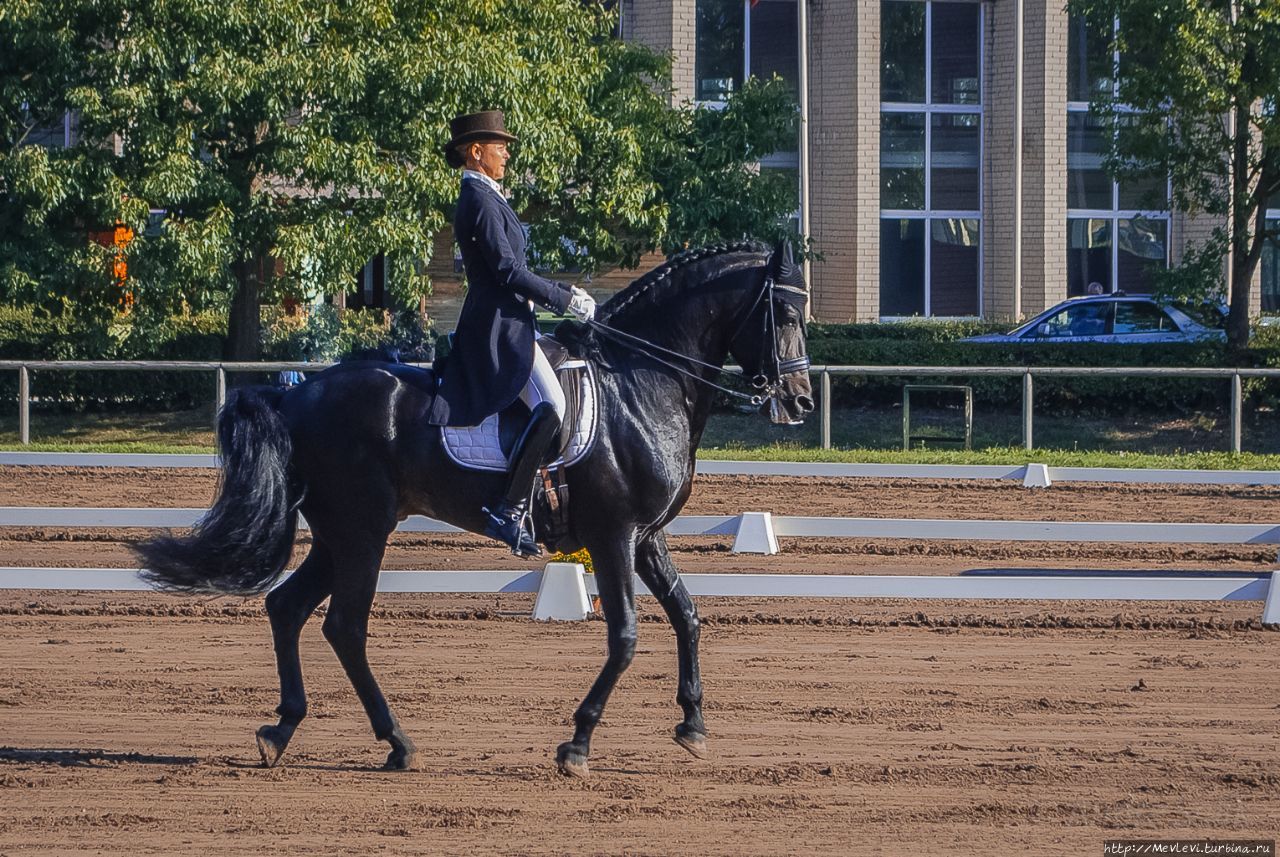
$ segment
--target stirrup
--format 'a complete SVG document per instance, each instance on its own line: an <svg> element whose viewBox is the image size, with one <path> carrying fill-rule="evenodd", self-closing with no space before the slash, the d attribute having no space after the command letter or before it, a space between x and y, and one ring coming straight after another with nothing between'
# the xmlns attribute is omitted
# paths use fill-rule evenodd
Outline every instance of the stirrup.
<svg viewBox="0 0 1280 857"><path fill-rule="evenodd" d="M488 507L481 507L487 516L485 535L503 542L511 548L513 555L524 558L531 558L541 556L542 550L533 537L527 524L528 512L522 505L512 506L504 501L498 504L497 508L491 511Z"/></svg>

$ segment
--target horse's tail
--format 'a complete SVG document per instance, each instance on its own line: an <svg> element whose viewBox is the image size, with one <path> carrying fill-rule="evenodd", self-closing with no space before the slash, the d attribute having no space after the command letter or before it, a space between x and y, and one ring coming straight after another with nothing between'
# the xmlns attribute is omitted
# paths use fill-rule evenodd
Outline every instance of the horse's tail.
<svg viewBox="0 0 1280 857"><path fill-rule="evenodd" d="M232 391L220 413L217 433L222 462L220 492L212 507L186 537L161 537L133 546L143 563L142 577L159 589L193 593L257 594L268 590L280 575L292 554L301 492L292 482L290 470L292 444L288 429L276 407L284 391L270 388L250 388Z"/></svg>

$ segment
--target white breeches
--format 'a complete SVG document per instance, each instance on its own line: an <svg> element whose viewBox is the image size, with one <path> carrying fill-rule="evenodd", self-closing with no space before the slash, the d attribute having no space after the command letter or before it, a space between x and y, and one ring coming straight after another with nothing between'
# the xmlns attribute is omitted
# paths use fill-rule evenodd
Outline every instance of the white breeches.
<svg viewBox="0 0 1280 857"><path fill-rule="evenodd" d="M532 409L542 402L550 402L559 418L563 420L565 414L566 404L563 391L554 371L542 350L535 342L533 364L530 378L521 394L522 401Z"/></svg>

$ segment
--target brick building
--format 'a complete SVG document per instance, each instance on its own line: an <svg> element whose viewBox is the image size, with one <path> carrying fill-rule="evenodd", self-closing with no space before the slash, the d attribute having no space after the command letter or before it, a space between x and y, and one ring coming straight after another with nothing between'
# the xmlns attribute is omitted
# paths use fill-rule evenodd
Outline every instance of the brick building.
<svg viewBox="0 0 1280 857"><path fill-rule="evenodd" d="M1148 266L1177 264L1187 244L1204 238L1213 225L1171 211L1165 182L1118 185L1103 172L1104 132L1087 111L1090 94L1111 81L1091 77L1089 58L1106 44L1065 13L1062 0L1023 0L1022 133L1021 183L1015 180L1017 14L1015 0L808 0L808 55L810 234L825 259L812 265L813 315L823 321L867 321L917 316L1004 319L1029 315L1098 283L1104 289L1145 290ZM799 57L797 0L623 0L622 36L673 54L675 98L714 106L749 76L777 73L797 85ZM1253 289L1255 309L1280 310L1280 247L1269 247ZM761 167L797 171L797 152L773 155ZM1015 277L1016 232L1020 232L1021 273ZM1021 224L1016 230L1015 201L1021 185ZM1269 215L1280 218L1280 198Z"/></svg>

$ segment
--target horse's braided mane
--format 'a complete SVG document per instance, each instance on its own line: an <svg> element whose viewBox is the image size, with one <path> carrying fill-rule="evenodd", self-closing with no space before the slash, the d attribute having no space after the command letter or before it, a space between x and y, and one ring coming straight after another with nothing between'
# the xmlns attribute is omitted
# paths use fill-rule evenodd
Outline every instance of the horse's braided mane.
<svg viewBox="0 0 1280 857"><path fill-rule="evenodd" d="M753 240L745 240L731 243L721 243L683 251L673 256L666 262L637 279L602 305L599 314L600 319L606 322L615 318L642 299L648 298L651 303L667 291L666 286L681 283L681 273L696 263L711 258L731 253L748 252L769 254L769 245Z"/></svg>

